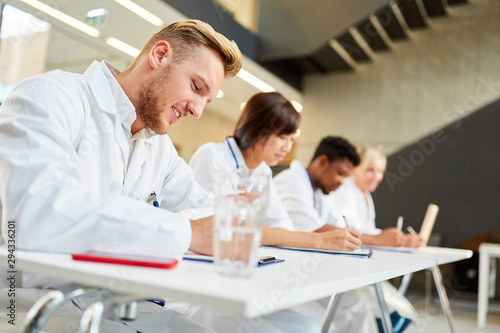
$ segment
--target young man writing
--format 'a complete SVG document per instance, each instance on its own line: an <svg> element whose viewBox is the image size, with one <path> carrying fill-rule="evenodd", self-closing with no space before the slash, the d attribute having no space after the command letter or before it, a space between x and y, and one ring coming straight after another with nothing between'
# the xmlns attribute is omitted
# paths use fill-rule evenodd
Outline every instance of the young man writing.
<svg viewBox="0 0 500 333"><path fill-rule="evenodd" d="M2 208L2 230L5 235L7 221L16 221L17 245L19 249L67 253L83 252L90 250L120 253L151 254L178 258L188 249L200 253L212 253L211 231L213 208L212 198L194 182L191 170L177 154L170 139L165 135L173 124L187 116L200 117L206 104L215 98L224 78L236 75L242 65L242 56L236 45L201 21L189 20L171 24L153 36L130 66L121 73L106 61L93 63L83 75L59 71L53 71L24 80L9 95L0 108L0 198ZM55 280L24 273L23 287L57 287Z"/></svg>

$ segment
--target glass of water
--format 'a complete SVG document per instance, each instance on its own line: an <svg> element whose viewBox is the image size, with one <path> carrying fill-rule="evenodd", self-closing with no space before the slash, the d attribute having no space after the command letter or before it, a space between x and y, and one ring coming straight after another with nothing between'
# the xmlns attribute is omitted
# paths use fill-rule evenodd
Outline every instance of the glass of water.
<svg viewBox="0 0 500 333"><path fill-rule="evenodd" d="M270 176L264 173L241 171L223 171L217 175L216 193L217 205L213 233L215 270L219 275L238 278L247 278L251 276L258 261L257 251L261 243L262 221L265 209L267 205Z"/></svg>

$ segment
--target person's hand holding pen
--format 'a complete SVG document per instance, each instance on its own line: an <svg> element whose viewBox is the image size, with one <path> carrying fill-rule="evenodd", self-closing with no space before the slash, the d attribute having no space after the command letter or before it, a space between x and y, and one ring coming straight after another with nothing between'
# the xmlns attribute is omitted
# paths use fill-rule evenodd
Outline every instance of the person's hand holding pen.
<svg viewBox="0 0 500 333"><path fill-rule="evenodd" d="M350 251L355 250L361 246L360 232L356 230L345 228L339 228L337 229L318 233L314 233L320 237L321 244L319 244L318 248L329 250Z"/></svg>
<svg viewBox="0 0 500 333"><path fill-rule="evenodd" d="M321 248L334 250L349 251L355 250L361 246L361 233L358 231L351 228L350 227L345 217L343 217L347 227L345 228L340 228L333 230L321 233L322 237L322 243Z"/></svg>
<svg viewBox="0 0 500 333"><path fill-rule="evenodd" d="M404 235L403 241L403 245L404 247L408 247L417 248L422 246L423 244L423 240L417 232L410 226L408 226L407 229L409 233Z"/></svg>

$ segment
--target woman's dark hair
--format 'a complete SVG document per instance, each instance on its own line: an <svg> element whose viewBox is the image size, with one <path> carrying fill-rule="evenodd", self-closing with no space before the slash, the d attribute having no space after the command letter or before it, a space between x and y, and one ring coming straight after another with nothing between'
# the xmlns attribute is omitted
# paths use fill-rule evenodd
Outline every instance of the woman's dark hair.
<svg viewBox="0 0 500 333"><path fill-rule="evenodd" d="M258 93L251 97L246 104L237 122L233 136L242 152L253 146L262 138L266 139L273 134L280 135L296 133L300 123L300 115L295 109L290 102L277 92L271 92L267 93Z"/></svg>

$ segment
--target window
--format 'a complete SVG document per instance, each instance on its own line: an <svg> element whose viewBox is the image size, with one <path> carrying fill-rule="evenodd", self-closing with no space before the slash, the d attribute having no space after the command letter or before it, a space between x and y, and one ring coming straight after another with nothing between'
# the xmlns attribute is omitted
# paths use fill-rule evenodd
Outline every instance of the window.
<svg viewBox="0 0 500 333"><path fill-rule="evenodd" d="M0 3L0 103L2 103L6 95L19 81L30 76L45 72L45 65L51 27L49 23L12 6Z"/></svg>

